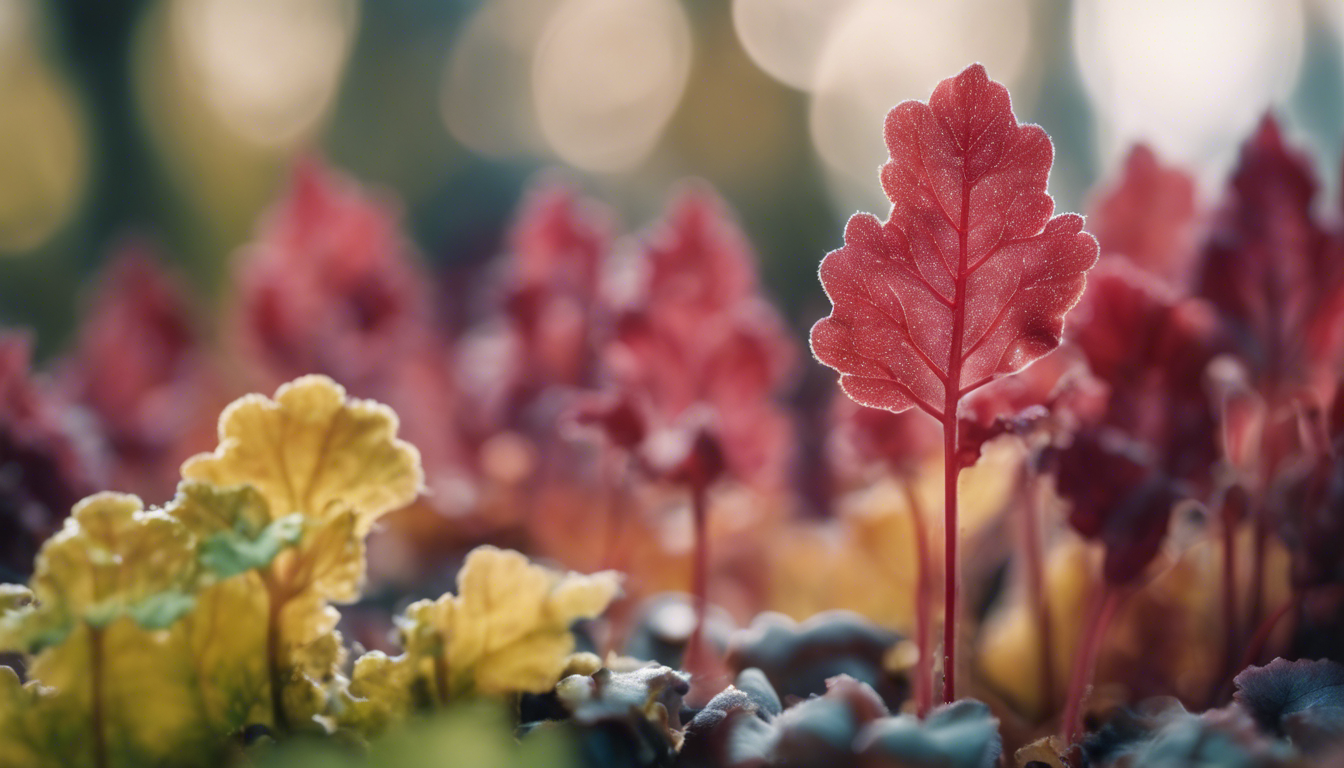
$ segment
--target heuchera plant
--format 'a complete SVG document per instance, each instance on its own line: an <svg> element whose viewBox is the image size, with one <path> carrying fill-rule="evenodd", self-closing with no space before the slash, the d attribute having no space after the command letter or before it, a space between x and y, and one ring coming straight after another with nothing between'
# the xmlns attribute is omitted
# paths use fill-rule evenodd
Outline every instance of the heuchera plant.
<svg viewBox="0 0 1344 768"><path fill-rule="evenodd" d="M812 350L820 361L838 371L844 392L863 405L899 412L916 406L943 424L945 470L945 560L943 662L943 700L955 699L958 577L957 480L962 467L957 448L959 405L967 395L997 378L1017 371L1059 346L1065 315L1082 295L1085 272L1097 261L1097 241L1082 230L1083 218L1072 213L1052 217L1053 203L1045 188L1054 149L1042 128L1016 123L1006 87L989 80L983 67L977 64L938 85L928 103L906 101L889 112L884 133L891 157L881 170L882 185L893 206L886 223L862 212L848 220L844 245L823 259L820 278L835 308L811 330Z"/></svg>
<svg viewBox="0 0 1344 768"><path fill-rule="evenodd" d="M41 548L29 586L0 585L0 649L26 655L26 684L8 667L0 668L0 764L21 768L222 765L239 735L256 728L272 734L339 732L357 739L378 733L393 719L457 696L548 691L560 677L575 646L569 624L601 613L620 589L615 574L565 575L531 564L521 554L485 547L471 553L460 575L458 594L410 606L402 623L405 652L395 657L372 651L348 666L333 604L355 601L363 588L366 537L377 518L414 500L423 480L417 450L397 438L397 418L385 405L348 398L342 388L324 376L307 376L279 388L274 399L251 394L230 405L220 418L220 447L185 463L177 496L161 508L147 508L133 495L101 492L78 503L62 529Z"/></svg>

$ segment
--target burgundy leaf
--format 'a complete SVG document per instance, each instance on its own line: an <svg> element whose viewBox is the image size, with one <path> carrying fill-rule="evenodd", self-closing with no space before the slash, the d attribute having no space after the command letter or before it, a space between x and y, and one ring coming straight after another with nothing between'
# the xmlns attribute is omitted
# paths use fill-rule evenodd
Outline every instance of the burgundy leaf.
<svg viewBox="0 0 1344 768"><path fill-rule="evenodd" d="M87 315L82 319L76 351L61 369L61 380L75 399L91 408L113 449L113 481L115 489L137 493L153 500L172 496L181 462L214 442L216 414L227 398L219 385L191 310L191 298L177 278L164 270L143 243L131 243L123 247L100 278Z"/></svg>
<svg viewBox="0 0 1344 768"><path fill-rule="evenodd" d="M33 558L42 542L58 530L73 505L81 498L103 486L102 448L89 422L80 419L76 407L52 394L50 383L40 382L30 373L31 344L25 335L0 332L0 532L0 575L8 581L21 581L31 572Z"/></svg>
<svg viewBox="0 0 1344 768"><path fill-rule="evenodd" d="M812 348L819 360L840 372L844 390L859 403L899 412L916 405L941 420L964 395L998 377L1019 370L1060 344L1064 316L1083 293L1084 274L1097 260L1097 242L1082 230L1083 218L1069 213L1051 218L1053 203L1045 188L1053 152L1048 136L1037 126L1016 123L1006 88L987 79L983 66L975 65L939 85L928 104L910 101L895 107L886 120L886 138L891 157L881 171L883 186L894 207L886 224L867 214L856 214L847 225L844 246L828 255L821 265L821 280L835 308L812 329Z"/></svg>
<svg viewBox="0 0 1344 768"><path fill-rule="evenodd" d="M970 466L977 461L985 444L1001 435L1012 434L1025 438L1040 434L1053 441L1055 434L1070 434L1079 421L1096 421L1104 410L1105 386L1088 372L1079 349L1066 343L1055 352L1032 365L1018 375L999 379L968 396L959 413L958 449L963 465Z"/></svg>
<svg viewBox="0 0 1344 768"><path fill-rule="evenodd" d="M792 426L773 398L792 372L795 352L781 319L758 294L747 243L719 200L703 188L692 188L674 201L667 216L644 241L643 260L648 276L642 305L619 316L613 339L604 352L605 365L617 384L648 405L653 429L672 426L692 408L711 408L728 467L735 477L768 486L780 482L789 456Z"/></svg>
<svg viewBox="0 0 1344 768"><path fill-rule="evenodd" d="M1313 384L1325 391L1334 384L1342 354L1341 335L1344 330L1344 267L1339 242L1316 221L1312 211L1317 187L1308 159L1285 146L1278 125L1268 116L1243 148L1224 203L1205 246L1199 276L1199 293L1213 303L1230 329L1240 355L1250 367L1256 385L1274 406L1292 388Z"/></svg>
<svg viewBox="0 0 1344 768"><path fill-rule="evenodd" d="M1162 473L1150 451L1118 430L1105 427L1085 430L1075 435L1072 444L1057 453L1054 461L1057 490L1071 503L1069 521L1075 529L1086 537L1102 541L1106 550L1103 575L1110 583L1124 584L1138 577L1160 549L1168 527L1171 509L1184 495L1178 485Z"/></svg>
<svg viewBox="0 0 1344 768"><path fill-rule="evenodd" d="M404 415L405 436L419 447L433 483L450 465L459 463L461 448L456 428L456 388L449 364L449 347L433 323L427 287L431 283L417 262L413 248L400 229L398 213L391 204L373 196L353 180L329 168L316 158L308 157L295 162L287 192L263 222L254 241L244 249L237 270L238 292L232 327L239 352L265 381L280 382L308 373L325 373L342 382L353 394L383 401Z"/></svg>
<svg viewBox="0 0 1344 768"><path fill-rule="evenodd" d="M751 248L727 211L724 203L707 187L689 186L675 197L663 221L646 237L644 252L647 269L647 306L651 312L694 325L734 308L752 295L757 285Z"/></svg>
<svg viewBox="0 0 1344 768"><path fill-rule="evenodd" d="M1206 369L1218 354L1227 349L1211 305L1199 299L1181 298L1153 275L1120 263L1111 263L1093 270L1086 295L1076 312L1078 322L1070 327L1069 338L1083 351L1091 371L1107 388L1106 409L1100 420L1148 447L1165 471L1173 477L1203 481L1219 453L1217 420L1208 391Z"/></svg>
<svg viewBox="0 0 1344 768"><path fill-rule="evenodd" d="M1195 254L1196 187L1193 179L1182 170L1162 165L1151 149L1141 144L1135 146L1126 158L1120 177L1098 200L1089 218L1089 230L1097 237L1103 257L1122 256L1145 270L1183 285L1188 278Z"/></svg>
<svg viewBox="0 0 1344 768"><path fill-rule="evenodd" d="M829 409L828 453L836 474L842 477L855 474L856 467L879 464L887 471L900 475L910 475L916 472L921 464L940 448L941 437L935 425L922 415L913 411L898 413L860 406L837 389Z"/></svg>
<svg viewBox="0 0 1344 768"><path fill-rule="evenodd" d="M580 198L571 188L545 181L530 193L511 235L511 255L506 285L505 308L518 341L513 348L519 359L515 367L519 389L536 390L550 383L586 384L591 373L592 329L598 313L604 308L599 300L603 265L612 241L612 215L591 201Z"/></svg>

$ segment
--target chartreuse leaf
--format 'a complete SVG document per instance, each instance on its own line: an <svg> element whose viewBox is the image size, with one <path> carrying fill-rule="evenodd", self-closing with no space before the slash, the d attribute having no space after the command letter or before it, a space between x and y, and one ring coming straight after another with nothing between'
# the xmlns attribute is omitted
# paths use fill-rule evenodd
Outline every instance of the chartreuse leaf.
<svg viewBox="0 0 1344 768"><path fill-rule="evenodd" d="M193 692L165 674L159 662L168 658L173 628L192 607L199 576L193 537L179 521L159 510L146 510L135 496L106 493L92 496L77 504L62 530L45 544L36 560L30 593L11 587L4 590L1 636L10 648L34 654L27 668L35 682L22 686L8 669L0 681L0 753L4 765L19 768L50 765L108 767L142 765L186 765L192 762L174 748L199 743L204 734L189 705Z"/></svg>
<svg viewBox="0 0 1344 768"><path fill-rule="evenodd" d="M273 400L254 394L235 401L221 415L217 450L188 460L182 470L186 482L174 506L177 514L203 539L202 564L221 575L246 572L251 591L237 595L264 630L262 647L271 713L264 721L282 730L324 720L343 682L339 669L345 651L334 629L339 616L329 604L358 598L365 570L364 538L377 518L411 502L422 487L423 476L417 449L396 438L398 419L390 409L376 403L348 398L343 388L324 376L306 376L279 388ZM254 490L225 504L218 489L249 485Z"/></svg>
<svg viewBox="0 0 1344 768"><path fill-rule="evenodd" d="M406 651L403 661L412 667L414 678L442 704L471 694L492 695L519 692L546 692L556 684L576 643L569 629L574 621L599 616L620 591L618 574L608 571L591 575L565 574L531 563L521 553L482 546L469 553L458 577L458 594L412 604L398 621Z"/></svg>
<svg viewBox="0 0 1344 768"><path fill-rule="evenodd" d="M378 517L408 504L418 493L424 480L416 448L396 438L398 419L392 410L375 402L347 398L344 388L325 376L305 376L279 388L274 400L251 394L232 403L221 416L219 431L220 444L214 452L193 457L182 468L184 479L205 481L219 488L244 484L254 486L266 500L274 519L299 512L308 523L321 523L351 512L356 516L356 531L363 536Z"/></svg>
<svg viewBox="0 0 1344 768"><path fill-rule="evenodd" d="M145 510L135 497L103 493L78 504L64 530L47 543L39 557L31 589L11 586L0 589L0 647L35 654L28 668L35 682L23 686L8 672L0 684L0 766L119 768L213 764L230 748L229 736L254 723L280 731L306 724L323 725L345 682L339 671L344 654L330 602L357 598L364 573L363 537L377 517L412 499L422 483L416 450L395 439L396 417L382 405L346 400L344 390L325 378L309 377L282 388L274 401L252 395L236 402L221 417L221 444L217 452L189 460L178 495L162 510ZM375 657L357 667L361 690L373 691Z"/></svg>
<svg viewBox="0 0 1344 768"><path fill-rule="evenodd" d="M181 484L178 495L168 510L200 538L199 553L201 566L221 580L232 576L269 565L282 550L297 544L303 531L303 517L297 513L272 520L266 500L255 488L248 485L222 489L206 483L188 481Z"/></svg>

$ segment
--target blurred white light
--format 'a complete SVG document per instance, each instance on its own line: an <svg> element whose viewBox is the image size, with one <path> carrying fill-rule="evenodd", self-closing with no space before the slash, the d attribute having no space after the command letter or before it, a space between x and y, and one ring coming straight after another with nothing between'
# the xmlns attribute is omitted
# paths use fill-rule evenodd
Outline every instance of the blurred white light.
<svg viewBox="0 0 1344 768"><path fill-rule="evenodd" d="M1202 170L1205 177L1230 160L1235 147L1247 136L1267 109L1290 94L1301 65L1304 30L1304 8L1299 0L1132 0L1123 2L1082 0L1074 6L1073 45L1089 98L1102 119L1102 151L1108 163L1136 141L1146 141L1164 156Z"/></svg>
<svg viewBox="0 0 1344 768"><path fill-rule="evenodd" d="M257 143L280 145L291 143L313 130L334 98L353 41L358 15L357 0L176 0L171 12L175 36L213 111L230 130Z"/></svg>
<svg viewBox="0 0 1344 768"><path fill-rule="evenodd" d="M733 21L739 40L751 59L769 75L791 86L805 90L812 86L820 56L829 37L837 23L858 0L733 0Z"/></svg>
<svg viewBox="0 0 1344 768"><path fill-rule="evenodd" d="M881 213L888 205L878 182L878 168L887 158L883 129L886 113L899 102L912 98L927 100L936 84L978 61L985 65L990 77L1013 88L1026 67L1030 43L1030 4L989 0L952 0L932 4L915 0L861 0L838 21L823 50L818 64L809 116L813 144L830 173L833 190L841 204Z"/></svg>
<svg viewBox="0 0 1344 768"><path fill-rule="evenodd" d="M87 134L76 93L44 57L40 31L43 9L28 0L0 0L0 254L23 254L47 241L73 215L83 194L88 168Z"/></svg>
<svg viewBox="0 0 1344 768"><path fill-rule="evenodd" d="M452 136L473 151L492 156L505 157L539 153L545 149L529 94L533 55L542 32L558 5L557 0L491 0L481 6L452 44L445 69L440 107L443 119Z"/></svg>
<svg viewBox="0 0 1344 768"><path fill-rule="evenodd" d="M28 0L0 0L0 64L27 43L27 38L30 34L32 10Z"/></svg>
<svg viewBox="0 0 1344 768"><path fill-rule="evenodd" d="M689 22L676 0L567 0L547 25L536 50L532 71L533 94L541 131L553 151L566 162L584 170L609 173L630 170L639 164L656 145L684 90L689 73L692 49Z"/></svg>

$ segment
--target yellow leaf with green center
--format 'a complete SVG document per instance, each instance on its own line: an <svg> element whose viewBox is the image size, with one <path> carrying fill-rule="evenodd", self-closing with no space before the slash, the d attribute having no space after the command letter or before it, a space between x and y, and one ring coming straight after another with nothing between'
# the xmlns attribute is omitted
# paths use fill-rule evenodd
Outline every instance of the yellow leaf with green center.
<svg viewBox="0 0 1344 768"><path fill-rule="evenodd" d="M470 552L458 576L458 594L412 604L399 621L407 659L417 678L442 702L473 694L494 695L517 692L545 692L555 686L575 645L570 628L576 620L598 617L619 593L619 575L608 571L587 576L574 573L565 574L534 564L517 552L482 546Z"/></svg>
<svg viewBox="0 0 1344 768"><path fill-rule="evenodd" d="M347 398L345 390L326 376L305 376L279 388L273 400L260 395L248 395L229 405L220 417L218 449L189 459L182 468L183 479L201 480L220 487L250 484L264 496L275 518L298 512L313 523L349 512L355 513L358 534L366 534L376 518L412 502L424 482L417 449L396 437L398 418L390 408L371 401Z"/></svg>
<svg viewBox="0 0 1344 768"><path fill-rule="evenodd" d="M281 387L273 399L251 394L232 403L220 417L220 444L213 453L196 456L184 463L178 514L200 534L208 528L212 537L245 530L244 541L260 541L253 533L282 526L271 538L281 542L290 531L301 530L294 547L280 550L270 562L247 576L259 587L264 608L257 622L266 629L264 646L271 714L265 721L283 730L325 720L328 703L344 682L338 670L345 652L334 629L339 616L329 603L357 600L365 573L364 538L376 519L413 501L424 483L417 450L397 437L398 417L384 405L347 397L343 388L324 376L306 376ZM268 553L218 538L217 568L238 567ZM210 501L211 490L238 486L255 488L255 497L235 509ZM201 505L225 512L224 520L198 510Z"/></svg>
<svg viewBox="0 0 1344 768"><path fill-rule="evenodd" d="M92 496L77 504L60 532L45 543L37 558L30 592L6 587L0 618L4 638L24 651L34 653L27 670L35 682L21 687L8 676L0 682L0 753L15 767L55 765L109 768L147 764L184 766L188 761L174 757L174 746L198 745L209 735L190 705L194 691L168 672L174 633L181 629L183 616L193 608L199 573L194 539L179 521L159 510L146 510L135 496L105 493Z"/></svg>

